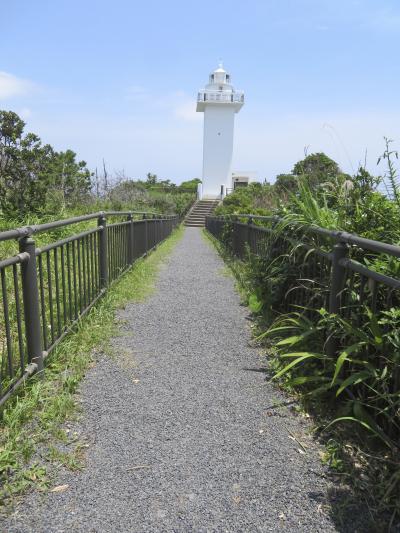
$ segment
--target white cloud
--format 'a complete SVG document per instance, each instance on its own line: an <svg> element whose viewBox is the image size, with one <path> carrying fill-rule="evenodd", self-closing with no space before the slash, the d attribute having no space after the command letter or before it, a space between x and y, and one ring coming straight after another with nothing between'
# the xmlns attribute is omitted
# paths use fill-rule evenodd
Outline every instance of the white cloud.
<svg viewBox="0 0 400 533"><path fill-rule="evenodd" d="M0 100L4 100L24 95L30 92L34 87L33 83L29 81L15 76L9 73L0 70Z"/></svg>
<svg viewBox="0 0 400 533"><path fill-rule="evenodd" d="M201 121L203 117L203 113L196 113L196 104L194 100L188 100L177 104L175 108L175 115L179 118L188 121Z"/></svg>
<svg viewBox="0 0 400 533"><path fill-rule="evenodd" d="M172 111L173 118L190 122L197 122L202 120L204 114L196 112L196 95L188 95L185 91L177 90L157 99L156 104L160 109L164 109L169 115Z"/></svg>

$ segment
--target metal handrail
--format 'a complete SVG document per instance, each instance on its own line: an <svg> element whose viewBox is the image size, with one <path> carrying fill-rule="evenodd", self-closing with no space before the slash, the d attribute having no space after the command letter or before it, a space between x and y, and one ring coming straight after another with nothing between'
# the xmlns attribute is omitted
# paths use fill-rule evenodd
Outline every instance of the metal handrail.
<svg viewBox="0 0 400 533"><path fill-rule="evenodd" d="M218 102L239 103L244 103L244 93L242 92L206 91L200 91L198 94L198 102Z"/></svg>
<svg viewBox="0 0 400 533"><path fill-rule="evenodd" d="M304 231L318 234L332 239L336 241L357 246L364 249L379 253L386 253L398 258L400 258L400 246L373 240L358 236L358 235L339 230L331 230L314 225L305 225L294 222L288 222L288 224L298 225ZM248 220L264 220L278 223L281 222L287 222L283 218L276 216L265 216L250 214L236 214L234 215L226 215L214 217L222 220L238 218L244 218Z"/></svg>
<svg viewBox="0 0 400 533"><path fill-rule="evenodd" d="M0 242L8 240L13 240L36 234L42 232L59 228L75 224L86 221L97 219L100 217L117 216L142 215L156 217L164 219L173 219L178 215L162 215L157 213L145 211L107 211L105 212L98 212L56 221L18 228L11 230L7 230L3 232L0 232Z"/></svg>
<svg viewBox="0 0 400 533"><path fill-rule="evenodd" d="M334 360L347 347L355 343L353 332L368 328L375 335L373 326L362 318L371 313L378 322L384 336L396 334L396 323L386 319L393 311L400 308L400 277L398 269L400 253L400 246L369 239L343 231L332 230L313 225L305 225L276 217L246 214L211 216L206 217L206 229L227 248L233 256L243 261L252 261L255 256L258 268L270 268L272 279L265 274L254 276L261 294L269 294L262 304L268 306L269 316L295 312L314 322L321 317L321 310L326 309L336 323L342 325L341 331L328 327L320 332L324 337L322 350ZM384 368L393 354L367 345L364 352L357 355L357 359L377 357L376 368ZM385 385L390 395L398 394L398 376L395 371L388 379ZM341 367L340 379L344 382L354 371L352 363ZM388 434L395 429L390 418L380 417L379 422ZM254 224L258 220L266 225Z"/></svg>
<svg viewBox="0 0 400 533"><path fill-rule="evenodd" d="M17 388L22 385L29 376L37 372L43 376L45 359L122 274L128 270L136 260L145 256L169 235L181 220L177 215L167 215L138 211L110 211L91 214L0 232L0 242L18 238L20 254L0 260L0 352L0 407ZM36 234L90 220L97 220L97 225L91 229L74 234L37 248L34 238ZM121 221L108 224L106 220L115 217L124 217Z"/></svg>

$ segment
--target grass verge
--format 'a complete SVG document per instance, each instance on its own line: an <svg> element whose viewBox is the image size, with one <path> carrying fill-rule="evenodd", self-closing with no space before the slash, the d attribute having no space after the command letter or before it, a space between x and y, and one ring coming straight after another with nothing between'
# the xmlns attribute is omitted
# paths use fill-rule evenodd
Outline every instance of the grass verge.
<svg viewBox="0 0 400 533"><path fill-rule="evenodd" d="M244 264L233 258L228 252L221 242L219 241L204 228L202 232L202 238L214 248L215 248L223 260L225 265L221 273L225 276L232 276L235 281L235 287L243 303L247 305L249 293L246 282L245 268Z"/></svg>
<svg viewBox="0 0 400 533"><path fill-rule="evenodd" d="M79 402L76 397L76 390L87 369L94 362L94 355L100 350L107 351L110 340L116 331L115 311L130 302L144 301L154 290L158 271L184 233L183 227L178 227L172 235L145 258L138 260L133 266L90 311L80 322L76 331L68 336L52 354L46 367L44 380L33 378L5 405L1 414L0 431L0 510L4 513L11 509L14 497L33 487L46 490L50 487L49 467L53 462L74 470L81 468L82 443L76 442L76 438L63 428L63 423L77 414ZM58 450L59 443L71 450L67 452Z"/></svg>

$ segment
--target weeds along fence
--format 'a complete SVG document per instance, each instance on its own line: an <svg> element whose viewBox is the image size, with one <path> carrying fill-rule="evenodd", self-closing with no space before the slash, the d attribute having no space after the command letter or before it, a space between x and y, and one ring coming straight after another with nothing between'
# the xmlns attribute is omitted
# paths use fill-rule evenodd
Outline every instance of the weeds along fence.
<svg viewBox="0 0 400 533"><path fill-rule="evenodd" d="M277 311L286 312L292 310L293 306L314 307L325 307L329 312L339 314L345 317L350 316L355 309L363 305L375 312L400 305L400 246L393 245L367 239L345 232L328 230L317 226L300 226L294 223L289 223L277 217L267 217L251 215L242 215L235 217L206 217L206 228L212 235L224 244L233 255L243 260L249 259L253 256L267 260L270 265L274 260L281 270L283 262L285 283L277 300L279 304ZM388 275L388 271L396 273L396 277Z"/></svg>
<svg viewBox="0 0 400 533"><path fill-rule="evenodd" d="M43 372L44 360L116 280L139 258L145 255L170 234L180 221L177 216L137 212L109 212L92 214L8 231L0 232L0 241L18 241L19 253L0 261L1 300L0 311L0 407L28 377L37 372ZM68 226L90 222L98 223L93 228L37 248L35 241L35 235L52 232L56 233Z"/></svg>
<svg viewBox="0 0 400 533"><path fill-rule="evenodd" d="M230 216L223 217L209 216L206 220L206 228L217 240L221 241L232 255L244 261L251 273L253 285L259 289L258 300L269 305L272 318L296 312L308 319L311 326L304 336L309 341L299 345L301 349L321 350L321 357L310 360L309 372L315 372L326 391L335 381L344 385L351 399L369 406L374 418L390 437L400 434L399 405L400 367L400 247L363 238L353 234L300 224L290 220L250 215ZM320 309L325 309L337 322L324 330L322 343L311 342L312 329L321 317ZM332 369L330 376L327 367ZM307 375L306 366L303 372Z"/></svg>

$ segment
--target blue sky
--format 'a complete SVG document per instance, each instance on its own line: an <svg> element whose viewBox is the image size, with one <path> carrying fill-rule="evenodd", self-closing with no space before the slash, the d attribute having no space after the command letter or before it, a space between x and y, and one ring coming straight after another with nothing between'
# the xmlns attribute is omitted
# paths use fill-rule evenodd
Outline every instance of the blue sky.
<svg viewBox="0 0 400 533"><path fill-rule="evenodd" d="M22 0L15 2L0 0L1 30L0 69L0 108L15 110L27 121L27 130L35 132L58 149L71 148L93 168L105 159L110 171L124 171L129 177L143 177L149 170L177 182L202 175L202 113L195 114L196 92L206 83L209 73L222 57L236 88L245 90L246 104L236 118L234 168L258 171L260 177L273 181L276 174L289 171L305 152L324 151L339 162L343 169L351 172L367 156L367 166L376 173L376 160L383 150L383 135L395 139L400 149L400 63L399 59L400 7L398 0L215 0L187 1L71 0Z"/></svg>

